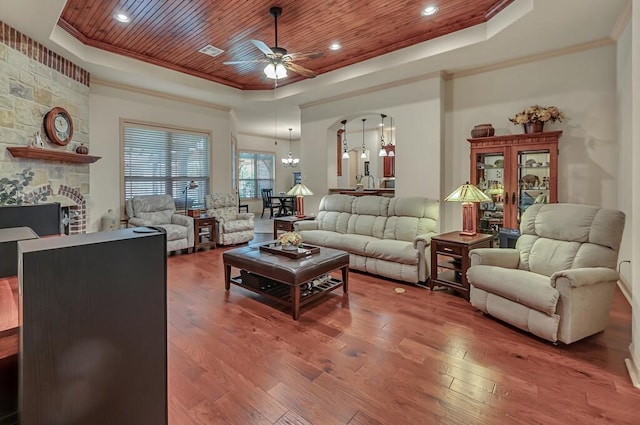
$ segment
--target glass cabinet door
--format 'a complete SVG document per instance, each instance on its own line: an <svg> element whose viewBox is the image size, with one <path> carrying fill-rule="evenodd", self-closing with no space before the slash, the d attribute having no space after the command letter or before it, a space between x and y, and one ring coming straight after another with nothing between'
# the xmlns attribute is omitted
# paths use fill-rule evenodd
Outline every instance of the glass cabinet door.
<svg viewBox="0 0 640 425"><path fill-rule="evenodd" d="M474 184L489 197L492 201L478 204L478 232L497 234L504 224L504 207L505 163L505 156L504 152L489 152L487 153L478 153L475 158L476 162L476 172Z"/></svg>
<svg viewBox="0 0 640 425"><path fill-rule="evenodd" d="M531 205L538 203L547 203L552 202L550 198L550 181L551 177L550 168L550 154L549 150L533 150L529 151L518 151L517 156L518 177L517 218L519 224L520 218L526 209Z"/></svg>

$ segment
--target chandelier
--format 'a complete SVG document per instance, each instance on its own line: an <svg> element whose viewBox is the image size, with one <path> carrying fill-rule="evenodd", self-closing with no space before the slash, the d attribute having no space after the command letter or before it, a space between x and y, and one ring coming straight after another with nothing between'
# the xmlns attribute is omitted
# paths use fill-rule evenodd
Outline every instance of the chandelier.
<svg viewBox="0 0 640 425"><path fill-rule="evenodd" d="M387 152L385 147L384 130L384 119L385 119L387 115L383 114L381 114L381 132L380 143L381 145L380 150L378 156L381 157L385 157L387 156Z"/></svg>
<svg viewBox="0 0 640 425"><path fill-rule="evenodd" d="M300 160L297 158L293 158L293 155L291 151L291 136L292 128L289 128L289 151L287 157L288 158L282 158L281 161L283 166L286 167L297 167L299 163Z"/></svg>
<svg viewBox="0 0 640 425"><path fill-rule="evenodd" d="M349 159L348 146L347 141L346 130L346 126L347 120L340 121L342 125L343 123L343 148L342 159Z"/></svg>

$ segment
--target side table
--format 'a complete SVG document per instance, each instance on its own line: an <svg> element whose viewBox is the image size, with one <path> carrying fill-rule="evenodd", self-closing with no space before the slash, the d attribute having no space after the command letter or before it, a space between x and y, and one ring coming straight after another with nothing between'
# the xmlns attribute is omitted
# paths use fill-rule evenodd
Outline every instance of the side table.
<svg viewBox="0 0 640 425"><path fill-rule="evenodd" d="M469 255L469 251L476 248L480 248L493 247L493 234L477 234L472 236L462 235L456 231L435 236L431 240L431 273L429 286L432 291L434 286L444 286L449 287L462 294L466 300L469 300L470 287L466 276L466 272L470 265Z"/></svg>
<svg viewBox="0 0 640 425"><path fill-rule="evenodd" d="M273 238L277 240L278 231L282 231L287 232L294 231L294 223L298 221L305 220L312 220L316 217L308 216L300 218L295 216L285 216L277 217L277 216L273 218Z"/></svg>
<svg viewBox="0 0 640 425"><path fill-rule="evenodd" d="M203 215L197 217L193 217L194 221L194 252L201 248L210 247L216 248L216 222L214 217Z"/></svg>

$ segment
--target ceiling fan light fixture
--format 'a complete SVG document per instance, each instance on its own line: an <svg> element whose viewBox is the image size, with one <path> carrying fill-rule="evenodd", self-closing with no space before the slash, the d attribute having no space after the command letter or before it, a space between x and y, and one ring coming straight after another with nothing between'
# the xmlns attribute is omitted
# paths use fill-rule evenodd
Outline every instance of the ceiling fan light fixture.
<svg viewBox="0 0 640 425"><path fill-rule="evenodd" d="M264 68L264 72L267 78L274 79L281 79L287 77L287 71L282 63L273 64L275 63L270 63Z"/></svg>

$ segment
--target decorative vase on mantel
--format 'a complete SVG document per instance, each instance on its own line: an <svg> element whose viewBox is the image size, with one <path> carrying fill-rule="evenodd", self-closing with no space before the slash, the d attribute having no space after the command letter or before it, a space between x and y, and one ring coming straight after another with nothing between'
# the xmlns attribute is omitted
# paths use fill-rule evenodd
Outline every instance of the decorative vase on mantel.
<svg viewBox="0 0 640 425"><path fill-rule="evenodd" d="M525 134L534 133L539 133L543 132L544 125L544 121L537 121L535 122L527 123L523 124Z"/></svg>

